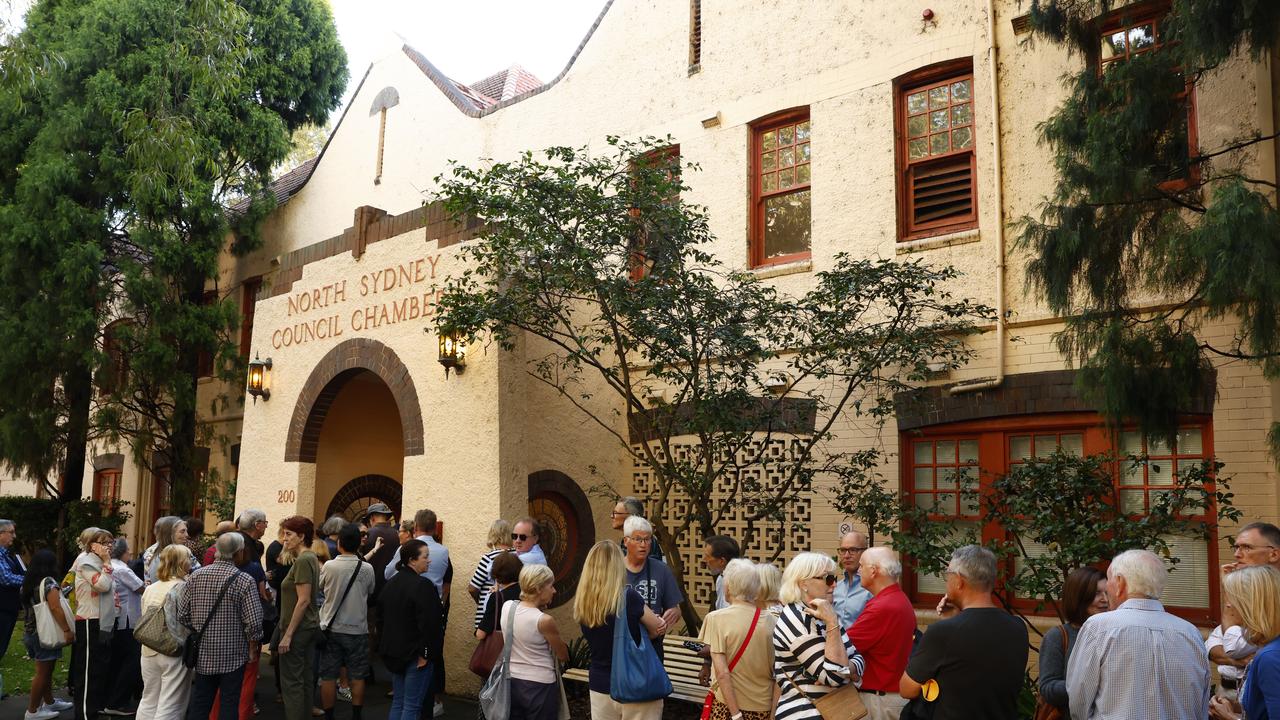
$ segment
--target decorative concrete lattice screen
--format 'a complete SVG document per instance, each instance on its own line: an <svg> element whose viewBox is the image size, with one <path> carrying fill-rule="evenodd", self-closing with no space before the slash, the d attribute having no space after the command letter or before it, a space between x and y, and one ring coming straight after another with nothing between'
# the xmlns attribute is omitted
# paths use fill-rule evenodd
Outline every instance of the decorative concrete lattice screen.
<svg viewBox="0 0 1280 720"><path fill-rule="evenodd" d="M712 496L713 508L720 501L727 501L734 487L756 480L760 485L760 492L766 495L784 482L786 470L800 449L800 440L793 437L766 436L761 434L760 439L738 453L736 470L721 479ZM776 540L781 529L782 550L774 562L780 569L797 553L811 550L812 494L806 491L789 505L789 519L780 525L777 521L757 522L755 540L744 552L745 557L757 563L772 558L777 547ZM696 605L710 605L714 597L714 581L702 562L702 537L694 526L685 534L680 550L686 574L686 591ZM633 463L633 488L636 496L646 501L646 508L652 508L647 498L658 497L661 489L650 467L638 460ZM679 525L691 512L691 501L683 491L673 489L663 515L663 523L669 527ZM736 503L717 527L717 532L733 537L741 542L746 530L746 507ZM671 447L677 461L696 462L698 442L692 441L672 442ZM661 448L654 444L655 454L665 462Z"/></svg>

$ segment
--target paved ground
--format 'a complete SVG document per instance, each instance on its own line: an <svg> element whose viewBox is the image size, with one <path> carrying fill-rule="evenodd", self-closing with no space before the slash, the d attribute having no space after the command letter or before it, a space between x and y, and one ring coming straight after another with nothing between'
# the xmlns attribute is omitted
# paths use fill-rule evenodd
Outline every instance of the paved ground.
<svg viewBox="0 0 1280 720"><path fill-rule="evenodd" d="M258 720L284 720L284 705L276 700L271 667L264 664L256 694L256 698L261 712L256 716ZM367 693L364 714L365 720L385 720L390 708L390 700L385 696L391 686L388 680L382 680ZM446 712L443 717L447 720L475 720L477 714L474 700L447 697L443 700ZM21 720L26 707L28 697L24 694L19 696L10 696L0 702L0 720ZM350 705L339 700L336 705L336 719L343 720L350 718ZM67 697L64 688L55 693L59 697ZM62 718L69 720L73 714L69 711L62 714ZM380 678L385 677L385 673L379 673ZM15 689L8 686L10 693ZM149 720L141 717L136 720Z"/></svg>

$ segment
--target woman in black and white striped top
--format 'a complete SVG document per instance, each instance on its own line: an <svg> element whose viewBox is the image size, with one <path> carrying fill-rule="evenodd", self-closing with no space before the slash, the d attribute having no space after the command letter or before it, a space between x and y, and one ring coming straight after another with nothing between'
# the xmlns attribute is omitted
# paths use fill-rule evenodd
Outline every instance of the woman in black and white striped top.
<svg viewBox="0 0 1280 720"><path fill-rule="evenodd" d="M832 601L837 565L827 556L816 553L800 553L788 564L783 575L779 596L783 604L773 632L774 672L780 691L775 720L821 719L821 715L811 700L826 694L848 683L860 684L865 663L839 624Z"/></svg>
<svg viewBox="0 0 1280 720"><path fill-rule="evenodd" d="M493 587L491 572L492 562L498 555L512 551L511 524L502 518L493 522L487 535L487 545L490 549L481 558L468 586L468 592L476 602L476 608L473 620L473 629L478 628L485 613L486 601Z"/></svg>

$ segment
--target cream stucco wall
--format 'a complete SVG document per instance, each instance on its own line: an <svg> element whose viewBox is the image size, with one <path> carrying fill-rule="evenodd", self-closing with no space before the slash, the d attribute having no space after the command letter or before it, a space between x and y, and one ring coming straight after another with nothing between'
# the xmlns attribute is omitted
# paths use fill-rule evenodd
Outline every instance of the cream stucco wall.
<svg viewBox="0 0 1280 720"><path fill-rule="evenodd" d="M269 219L263 251L223 264L227 284L264 273L270 287L273 258L342 233L363 204L402 214L428 199L449 159L474 164L556 144L602 146L605 135L670 135L700 171L687 175L689 202L707 206L716 240L712 250L731 267L746 265L750 123L790 107L809 106L813 130L813 261L769 280L782 290L800 294L840 251L859 257L903 257L961 269L952 289L995 306L999 227L1031 212L1054 187L1053 167L1034 130L1064 97L1060 77L1080 61L1054 46L1015 36L1009 20L1023 11L1014 0L997 1L1002 166L996 169L985 5L967 0L936 0L933 23L921 23L918 8L886 1L772 4L704 0L702 71L687 74L688 10L665 3L617 0L558 85L479 119L462 114L402 51L392 51L374 64L308 183ZM339 446L322 434L319 464L284 462L283 450L299 393L316 362L341 340L365 336L390 346L411 371L424 422L425 453L403 458L404 508L432 507L445 521L456 571L465 578L484 548L484 533L493 518L523 514L529 473L546 469L562 471L585 486L603 479L625 491L630 469L613 441L524 371L524 363L543 349L527 338L509 353L491 346L471 348L466 374L446 379L436 362L429 318L360 332L350 329L350 314L367 303L349 284L347 298L331 311L346 320L347 334L287 347L273 346L274 332L329 312L289 313L289 297L439 252L437 284L458 267L456 246L441 250L421 230L373 244L359 261L346 254L310 263L290 292L258 303L252 348L273 360L270 401L245 406L238 506L264 508L273 524L286 515L321 510L336 479L326 476L324 453ZM977 130L979 228L947 246L908 250L897 242L892 79L934 62L972 57ZM1218 361L1219 393L1214 416L1215 447L1235 478L1237 501L1249 518L1280 518L1274 470L1261 439L1276 414L1278 389L1247 364ZM991 331L974 338L975 362L939 382L991 377L1001 361L1007 374L1067 368L1051 337L1062 326L1023 286L1025 259L1008 232L1007 298L1012 336L1000 350ZM1201 146L1213 149L1248 125L1271 129L1274 96L1267 67L1240 59L1223 65L1209 78L1198 100ZM833 450L878 446L897 453L895 427L879 434L853 416L839 421ZM397 89L401 103L388 112L384 177L374 184L378 118L367 111L374 95L388 85ZM834 547L841 518L823 499L826 488L819 487L814 505L812 535L817 549ZM450 648L467 648L471 604L458 595L450 626ZM450 691L475 690L462 652L450 660ZM592 498L598 538L609 537L606 500ZM1230 336L1233 324L1224 320L1205 326L1205 338ZM1243 161L1274 175L1266 149ZM895 457L882 470L889 479L899 476ZM1003 177L1003 200L996 200L996 171ZM555 613L564 627L570 625L564 607ZM702 120L719 115L719 125L704 127Z"/></svg>

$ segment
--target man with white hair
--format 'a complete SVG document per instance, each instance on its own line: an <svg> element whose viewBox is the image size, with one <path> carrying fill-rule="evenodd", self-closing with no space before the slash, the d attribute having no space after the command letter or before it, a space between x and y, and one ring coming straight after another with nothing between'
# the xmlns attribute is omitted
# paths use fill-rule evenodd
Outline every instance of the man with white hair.
<svg viewBox="0 0 1280 720"><path fill-rule="evenodd" d="M954 550L946 573L946 594L937 608L943 618L929 627L899 680L899 694L907 700L922 696L933 706L933 720L1015 720L1020 717L1016 705L1022 687L1028 653L1027 628L1023 621L996 606L993 596L997 573L996 557L989 549L976 545L967 545Z"/></svg>
<svg viewBox="0 0 1280 720"><path fill-rule="evenodd" d="M1159 600L1167 578L1167 569L1159 557L1148 550L1128 550L1115 557L1107 570L1107 592L1113 610L1090 617L1081 628L1069 658L1066 679L1071 715L1074 720L1171 720L1208 717L1210 671L1200 632L1190 623L1166 612Z"/></svg>
<svg viewBox="0 0 1280 720"><path fill-rule="evenodd" d="M628 517L635 516L645 517L645 511L642 501L633 496L627 496L618 500L611 513L611 529L621 532ZM666 562L659 542L653 537L650 557L661 562ZM620 540L620 546L625 555L626 549L625 540Z"/></svg>
<svg viewBox="0 0 1280 720"><path fill-rule="evenodd" d="M864 658L865 668L859 689L870 720L897 720L906 701L898 694L900 677L906 668L912 645L916 619L912 604L898 584L903 569L897 554L890 548L880 546L861 551L857 567L862 585L871 595L857 619L847 631L849 638Z"/></svg>
<svg viewBox="0 0 1280 720"><path fill-rule="evenodd" d="M664 621L666 633L672 631L680 617L679 605L683 600L683 595L672 572L666 564L654 560L649 556L652 545L652 525L644 518L632 515L624 522L624 540L626 547L627 586L632 588L644 599L647 606ZM660 658L663 656L662 634L651 638Z"/></svg>

